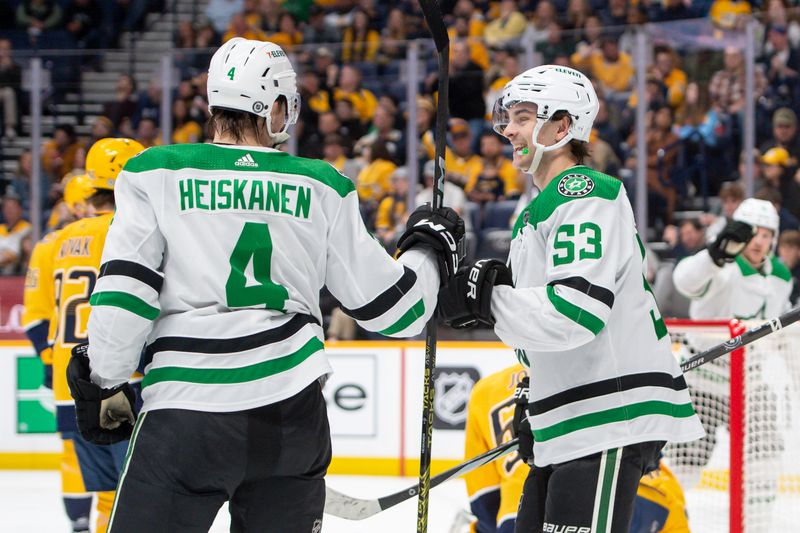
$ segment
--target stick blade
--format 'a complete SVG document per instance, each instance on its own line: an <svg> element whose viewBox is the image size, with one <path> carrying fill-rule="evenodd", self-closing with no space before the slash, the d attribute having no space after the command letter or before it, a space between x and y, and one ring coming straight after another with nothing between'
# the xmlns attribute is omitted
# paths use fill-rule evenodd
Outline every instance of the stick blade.
<svg viewBox="0 0 800 533"><path fill-rule="evenodd" d="M326 499L324 512L331 515L349 520L362 520L381 512L381 508L378 500L374 500L359 499L348 496L326 486Z"/></svg>

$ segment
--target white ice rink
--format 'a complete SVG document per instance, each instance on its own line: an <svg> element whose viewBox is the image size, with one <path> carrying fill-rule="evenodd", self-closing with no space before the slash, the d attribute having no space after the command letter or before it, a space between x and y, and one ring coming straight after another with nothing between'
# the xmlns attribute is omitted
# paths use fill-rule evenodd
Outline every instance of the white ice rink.
<svg viewBox="0 0 800 533"><path fill-rule="evenodd" d="M57 471L0 471L0 500L3 510L0 514L0 533L69 533L70 529L61 504L59 475ZM417 499L412 499L364 521L356 522L325 516L322 533L410 533L415 531ZM695 491L688 492L691 533L723 533L727 531L727 516L725 494L714 491ZM459 510L467 508L466 490L462 480L453 480L431 491L429 533L448 533ZM331 487L349 495L365 498L375 498L406 488L417 481L411 478L383 477L328 476L328 482ZM800 497L779 496L774 512L770 532L785 533L798 531L796 518L800 507ZM224 507L210 531L214 533L227 532L229 522Z"/></svg>

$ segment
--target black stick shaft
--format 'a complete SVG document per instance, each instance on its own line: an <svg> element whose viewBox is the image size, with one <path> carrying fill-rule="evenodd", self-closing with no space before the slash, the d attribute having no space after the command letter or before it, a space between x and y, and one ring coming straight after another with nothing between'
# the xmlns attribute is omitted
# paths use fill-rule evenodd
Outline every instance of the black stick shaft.
<svg viewBox="0 0 800 533"><path fill-rule="evenodd" d="M420 0L422 12L436 45L438 64L438 94L435 139L435 164L432 207L435 211L442 207L446 140L446 126L448 111L449 65L449 39L440 8L436 0ZM423 407L420 458L419 495L417 525L417 533L427 533L430 481L430 472L435 390L433 382L436 359L437 325L437 314L435 309L426 327L425 363L423 395Z"/></svg>

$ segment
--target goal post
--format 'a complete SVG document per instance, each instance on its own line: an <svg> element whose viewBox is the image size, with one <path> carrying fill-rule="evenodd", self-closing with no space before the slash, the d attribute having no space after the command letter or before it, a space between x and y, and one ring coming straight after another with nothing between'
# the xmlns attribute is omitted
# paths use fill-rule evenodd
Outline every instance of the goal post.
<svg viewBox="0 0 800 533"><path fill-rule="evenodd" d="M709 364L686 373L686 379L697 411L708 434L704 439L691 443L669 445L665 450L665 458L680 480L687 495L690 523L692 533L763 533L794 530L800 522L800 355L800 326L795 324L739 349ZM667 324L672 340L673 354L680 360L684 360L716 344L741 333L755 324L736 321L710 321L668 320Z"/></svg>

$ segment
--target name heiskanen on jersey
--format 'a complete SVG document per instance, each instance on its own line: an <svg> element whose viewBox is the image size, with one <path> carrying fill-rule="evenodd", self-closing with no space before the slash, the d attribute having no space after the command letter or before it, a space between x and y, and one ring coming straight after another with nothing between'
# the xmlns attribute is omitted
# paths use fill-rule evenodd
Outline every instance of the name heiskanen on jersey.
<svg viewBox="0 0 800 533"><path fill-rule="evenodd" d="M181 212L207 211L254 212L269 212L291 216L304 220L309 220L312 192L311 186L274 180L267 180L247 178L217 179L186 178L178 181Z"/></svg>

